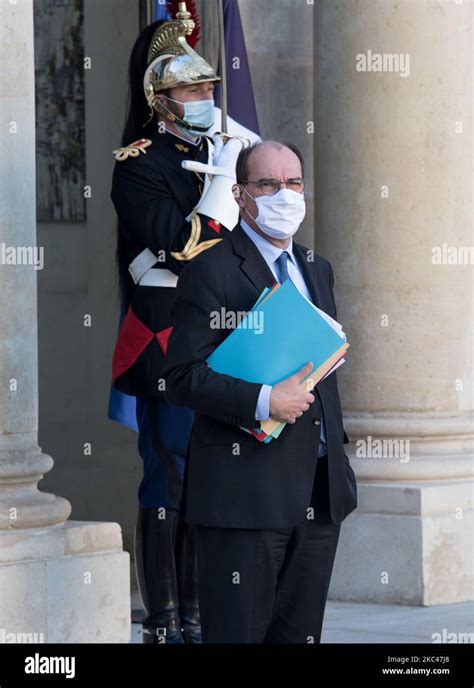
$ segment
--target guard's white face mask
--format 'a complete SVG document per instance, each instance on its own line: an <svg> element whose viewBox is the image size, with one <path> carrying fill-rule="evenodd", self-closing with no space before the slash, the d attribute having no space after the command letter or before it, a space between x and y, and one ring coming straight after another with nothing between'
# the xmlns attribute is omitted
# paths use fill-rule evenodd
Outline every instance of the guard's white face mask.
<svg viewBox="0 0 474 688"><path fill-rule="evenodd" d="M280 189L275 195L265 195L254 197L243 187L246 192L256 203L258 210L257 218L253 218L247 210L247 212L261 230L267 235L279 240L288 239L296 233L304 218L306 213L306 207L304 194L284 188Z"/></svg>
<svg viewBox="0 0 474 688"><path fill-rule="evenodd" d="M215 118L214 99L209 99L197 101L178 101L167 96L168 100L183 105L184 111L183 119L190 125L195 125L201 128L205 128L207 132L213 126ZM205 132L197 131L193 128L187 129L177 123L173 125L183 133L196 137L200 136Z"/></svg>

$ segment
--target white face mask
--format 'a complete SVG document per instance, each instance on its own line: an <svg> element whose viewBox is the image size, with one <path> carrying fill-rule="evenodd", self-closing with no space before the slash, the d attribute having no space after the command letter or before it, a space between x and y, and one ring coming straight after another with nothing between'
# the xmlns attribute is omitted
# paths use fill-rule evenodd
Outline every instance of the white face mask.
<svg viewBox="0 0 474 688"><path fill-rule="evenodd" d="M261 231L275 239L288 239L296 233L304 218L306 213L305 199L303 194L284 188L280 189L275 195L263 195L255 198L244 188L247 194L256 202L258 210L257 218L253 218L247 210L247 212L261 230Z"/></svg>

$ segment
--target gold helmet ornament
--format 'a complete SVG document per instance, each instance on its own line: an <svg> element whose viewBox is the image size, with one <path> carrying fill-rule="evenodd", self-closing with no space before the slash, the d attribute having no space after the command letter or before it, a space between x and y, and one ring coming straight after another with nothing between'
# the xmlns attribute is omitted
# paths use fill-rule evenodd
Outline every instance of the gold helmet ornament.
<svg viewBox="0 0 474 688"><path fill-rule="evenodd" d="M160 113L173 122L188 130L200 130L195 124L190 124L171 111L157 96L161 92L175 87L200 83L211 81L216 82L220 80L214 70L187 42L186 36L191 36L195 30L196 24L186 6L186 2L179 2L179 10L176 14L174 20L167 21L157 28L152 38L148 53L148 65L144 78L144 92L150 108ZM203 134L210 128L201 127Z"/></svg>

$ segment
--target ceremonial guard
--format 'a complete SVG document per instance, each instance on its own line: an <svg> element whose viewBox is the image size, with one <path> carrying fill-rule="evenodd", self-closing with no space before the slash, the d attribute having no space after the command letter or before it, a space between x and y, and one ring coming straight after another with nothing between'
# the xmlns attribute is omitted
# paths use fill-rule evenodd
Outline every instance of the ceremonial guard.
<svg viewBox="0 0 474 688"><path fill-rule="evenodd" d="M135 534L135 558L138 583L146 614L143 624L143 641L149 643L201 643L197 585L197 566L194 530L180 518L182 483L193 415L190 410L168 405L164 398L163 368L171 329L170 316L178 275L191 259L219 243L238 222L238 209L230 190L235 181L235 161L245 141L241 138L215 135L213 139L206 135L215 125L213 89L219 78L211 66L192 49L197 39L193 18L182 1L175 19L150 25L141 33L134 46L130 62L130 98L128 115L121 148L114 151L116 161L111 195L118 217L118 261L122 301L123 318L113 357L113 383L116 390L135 397L139 435L139 452L143 461L143 477L139 489L139 511Z"/></svg>

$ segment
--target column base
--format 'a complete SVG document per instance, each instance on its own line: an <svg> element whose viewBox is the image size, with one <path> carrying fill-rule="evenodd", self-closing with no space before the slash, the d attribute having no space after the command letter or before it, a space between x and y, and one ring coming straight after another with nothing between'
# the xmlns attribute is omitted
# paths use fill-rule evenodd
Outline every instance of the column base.
<svg viewBox="0 0 474 688"><path fill-rule="evenodd" d="M114 523L82 522L69 521L63 524L44 528L35 528L12 531L0 531L0 642L89 643L130 643L131 624L129 554L122 551L122 537L119 525Z"/></svg>
<svg viewBox="0 0 474 688"><path fill-rule="evenodd" d="M0 530L10 530L36 528L43 528L63 523L67 520L71 512L71 505L65 498L38 490L38 483L46 473L50 471L54 464L52 457L42 452L36 444L36 433L26 433L19 436L6 435L7 439L0 437Z"/></svg>
<svg viewBox="0 0 474 688"><path fill-rule="evenodd" d="M368 482L358 481L359 507L343 524L329 594L330 599L350 601L425 606L474 600L472 543L473 521L473 487L471 479L442 482Z"/></svg>

